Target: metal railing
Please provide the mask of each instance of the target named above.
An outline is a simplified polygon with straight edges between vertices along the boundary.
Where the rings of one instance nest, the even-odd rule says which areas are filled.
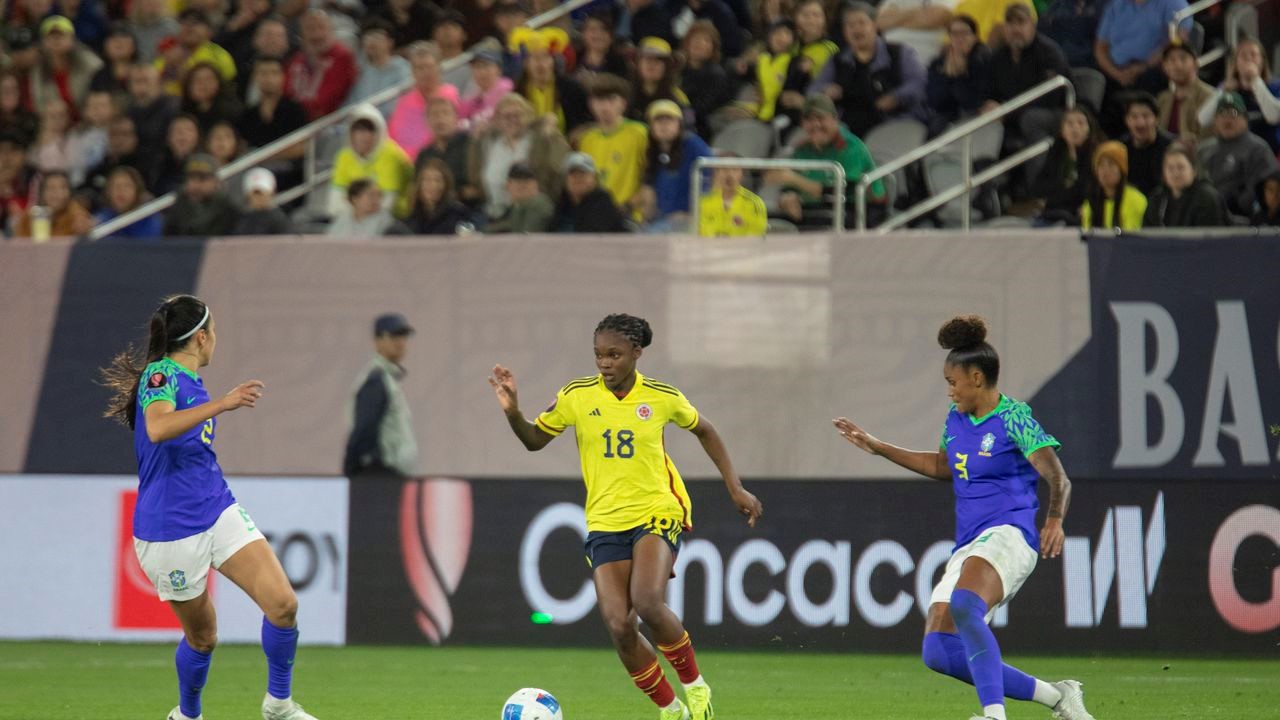
[[[1224,0],[1199,0],[1174,14],[1170,21],[1168,29],[1170,42],[1180,41],[1179,27],[1184,20],[1191,18],[1196,14],[1211,7],[1221,4]],[[1198,62],[1201,69],[1222,59],[1225,55],[1225,49],[1220,46],[1206,52],[1201,47]],[[1234,38],[1228,38],[1227,43],[1234,44]]]
[[[359,105],[367,103],[377,106],[395,100],[414,88],[415,84],[411,79],[380,91],[353,104],[344,106],[274,141],[243,155],[218,170],[217,177],[224,180],[273,158],[300,143],[307,143],[303,166],[303,179],[301,183],[277,194],[276,204],[287,203],[303,195],[332,176],[331,169],[316,171],[316,137],[327,129],[347,121]],[[94,227],[85,237],[90,240],[99,240],[172,206],[176,197],[176,191],[166,194]],[[557,7],[535,16],[525,22],[525,26],[535,28],[548,24],[588,4],[594,0],[569,0]],[[472,51],[468,50],[460,55],[442,62],[440,68],[442,75],[471,61]]]
[[[934,203],[937,198],[958,187],[962,189],[959,194],[966,197],[975,185],[972,173],[971,142],[972,135],[979,130],[998,121],[1040,98],[1061,89],[1066,91],[1068,108],[1074,107],[1076,98],[1074,86],[1069,79],[1059,76],[1042,83],[1009,100],[990,112],[982,114],[954,127],[931,141],[861,176],[855,186],[856,226],[857,231],[866,231],[867,192],[872,183],[894,174],[914,163],[956,142],[961,142],[962,184],[944,191],[903,212],[910,217],[904,223],[928,211],[915,212],[920,205]],[[966,199],[962,209],[962,229],[968,232],[971,222],[971,209]],[[1019,162],[1025,162],[1040,152],[1024,156]],[[1005,164],[1002,172],[1019,163]],[[1024,152],[1006,159],[1023,156]],[[1034,144],[1029,150],[1040,146]],[[953,195],[948,199],[953,199],[959,195]]]
[[[846,200],[847,179],[843,167],[835,161],[815,160],[797,160],[774,158],[700,157],[694,163],[690,178],[690,210],[691,216],[690,233],[695,235],[699,233],[701,186],[703,170],[709,168],[737,168],[755,170],[786,169],[795,170],[817,170],[830,172],[834,178],[833,212],[832,229],[837,232],[844,230],[844,207]]]

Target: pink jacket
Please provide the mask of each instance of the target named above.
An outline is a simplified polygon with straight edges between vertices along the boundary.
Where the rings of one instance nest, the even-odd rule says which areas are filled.
[[[468,119],[473,126],[482,123],[486,123],[491,119],[499,100],[507,94],[513,91],[514,85],[511,79],[502,76],[494,86],[486,93],[477,92],[462,98],[460,105],[460,117]]]
[[[388,135],[397,142],[410,158],[416,158],[420,150],[432,142],[433,134],[426,121],[426,110],[427,100],[419,91],[411,90],[402,97],[396,105],[388,122]],[[455,86],[443,83],[436,91],[435,96],[445,98],[454,103],[455,107],[459,106],[458,92]]]

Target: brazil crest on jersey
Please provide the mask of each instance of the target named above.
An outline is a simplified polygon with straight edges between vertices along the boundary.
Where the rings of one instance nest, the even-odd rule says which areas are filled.
[[[1038,503],[1036,489],[1039,475],[1027,458],[1039,448],[1061,446],[1053,436],[1048,435],[1033,417],[1027,404],[1002,395],[997,407],[982,418],[959,412],[953,404],[945,422],[940,448],[947,453],[956,499],[956,549],[970,542],[983,530],[1000,525],[1012,525],[1020,529],[1032,549],[1039,550],[1039,540],[1035,525]]]
[[[607,387],[599,374],[570,382],[558,392],[554,403],[535,420],[537,427],[555,437],[574,425],[587,494],[586,515],[588,531],[618,532],[635,528],[654,519],[674,520],[691,530],[691,503],[679,473],[665,451],[664,430],[668,422],[690,430],[700,421],[697,411],[678,389],[637,373],[634,388],[621,400]]]
[[[209,402],[209,397],[199,376],[167,357],[147,366],[140,380],[135,428],[135,449],[138,461],[140,485],[133,521],[133,536],[144,541],[172,541],[200,533],[213,526],[220,514],[235,501],[212,450],[217,419],[211,418],[178,437],[155,444],[147,437],[145,411],[154,402],[163,401],[173,404],[175,410],[184,410]]]

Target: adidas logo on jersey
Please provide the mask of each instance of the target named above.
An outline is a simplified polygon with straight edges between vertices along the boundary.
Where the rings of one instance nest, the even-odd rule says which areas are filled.
[[[591,416],[601,416],[601,414],[598,408],[594,409],[588,414]]]

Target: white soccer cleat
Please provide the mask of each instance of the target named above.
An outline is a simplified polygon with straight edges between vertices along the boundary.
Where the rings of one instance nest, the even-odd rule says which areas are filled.
[[[190,718],[182,714],[180,705],[171,710],[167,717],[167,720],[203,720],[202,714],[194,718]]]
[[[281,700],[273,697],[268,694],[262,704],[262,714],[264,720],[318,720],[318,719],[304,711],[302,707],[292,700],[292,698]]]
[[[1058,681],[1050,684],[1061,693],[1061,699],[1053,709],[1052,717],[1058,720],[1096,720],[1086,709],[1083,700],[1082,682],[1073,680]]]

